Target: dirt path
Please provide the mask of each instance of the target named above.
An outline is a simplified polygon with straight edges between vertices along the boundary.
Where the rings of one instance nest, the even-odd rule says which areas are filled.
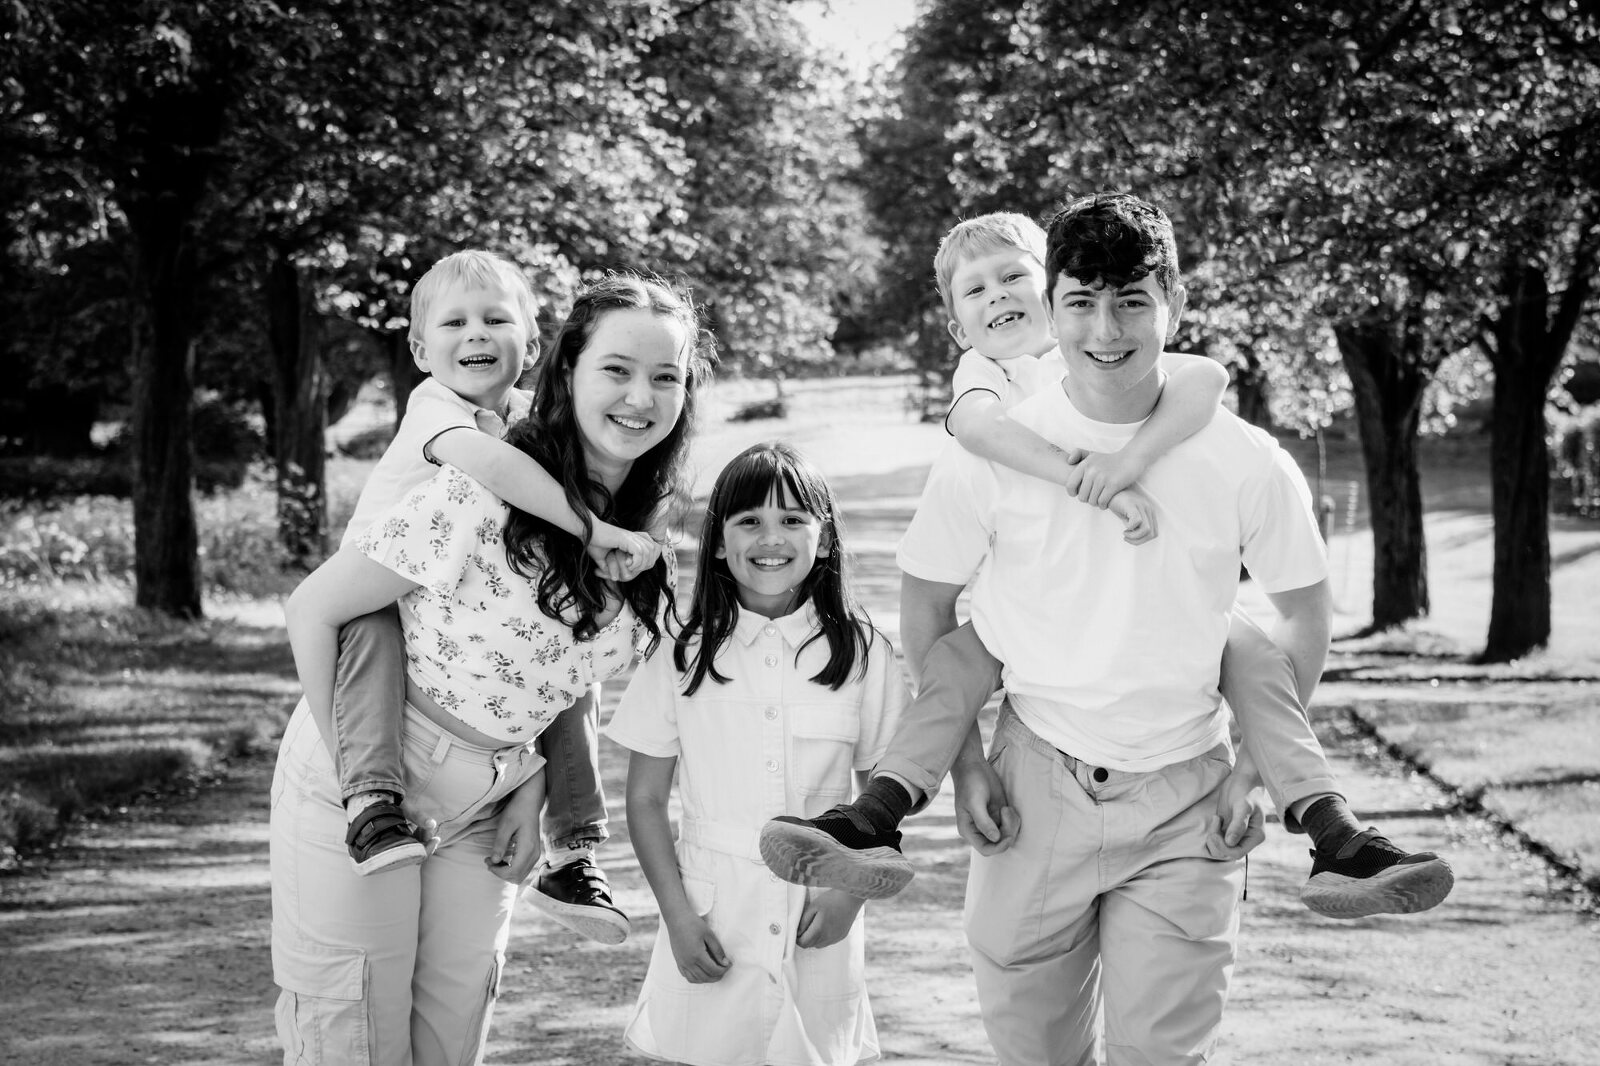
[[[1600,1043],[1600,925],[1552,887],[1541,864],[1505,846],[1480,822],[1443,813],[1438,793],[1376,761],[1334,723],[1322,723],[1356,806],[1404,840],[1449,853],[1459,884],[1448,904],[1425,916],[1337,923],[1310,916],[1294,899],[1307,865],[1301,845],[1275,826],[1252,860],[1243,941],[1221,1063],[1312,1065],[1355,1062],[1403,1066],[1592,1066]],[[275,1061],[268,934],[265,807],[270,757],[235,764],[221,782],[198,795],[135,807],[124,820],[84,827],[44,867],[0,881],[0,1061],[38,1066],[127,1066],[138,1063],[267,1063]],[[898,901],[869,908],[871,981],[887,1060],[916,1065],[991,1062],[977,1016],[958,923],[966,856],[955,835],[948,793],[931,813],[911,823],[907,848],[922,872]],[[524,905],[519,914],[489,1062],[606,1065],[627,1060],[617,1043],[656,932],[653,905],[627,845],[620,839],[605,854],[623,907],[635,916],[635,936],[619,949],[580,942]],[[620,795],[622,759],[608,744],[605,763],[612,795]]]

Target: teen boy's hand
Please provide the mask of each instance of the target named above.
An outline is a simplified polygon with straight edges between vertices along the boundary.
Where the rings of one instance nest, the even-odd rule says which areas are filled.
[[[951,775],[955,785],[955,802],[958,833],[980,855],[994,855],[1009,849],[1015,842],[1020,826],[1020,817],[1017,811],[1006,802],[1005,788],[998,775],[986,760],[975,759],[961,762],[952,768]]]
[[[1209,819],[1206,843],[1207,855],[1220,860],[1241,858],[1264,841],[1264,812],[1258,775],[1248,769],[1235,768],[1218,791],[1216,813]]]
[[[668,924],[669,942],[680,974],[691,983],[714,983],[720,980],[731,966],[731,962],[710,925],[703,917],[691,913],[678,918]]]
[[[865,901],[840,890],[828,889],[814,894],[808,893],[799,923],[796,944],[802,948],[823,948],[839,942],[847,936]]]

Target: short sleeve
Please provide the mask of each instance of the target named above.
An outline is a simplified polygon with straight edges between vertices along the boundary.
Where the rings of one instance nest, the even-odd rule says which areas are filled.
[[[394,437],[370,473],[359,495],[341,542],[341,547],[356,543],[381,515],[395,507],[408,492],[435,475],[438,469],[427,453],[428,447],[441,433],[454,428],[473,428],[475,424],[470,405],[430,378],[421,383],[408,398],[406,409]]]
[[[364,555],[436,594],[448,595],[457,587],[475,557],[486,551],[504,552],[504,530],[508,507],[484,487],[453,466],[444,466],[436,476],[411,491],[397,505],[378,517],[355,545]]]
[[[431,445],[438,436],[449,430],[461,428],[477,432],[478,428],[473,412],[460,401],[453,402],[448,398],[437,395],[435,391],[418,388],[408,400],[406,412],[402,419],[402,430],[396,433],[398,442],[403,436],[409,446],[416,449],[418,459],[436,466],[440,465],[431,453]]]
[[[990,393],[1003,402],[1012,393],[1012,386],[1004,371],[998,363],[971,349],[962,354],[952,377],[951,388],[952,401],[946,415],[944,426],[946,433],[950,432],[948,420],[959,402],[967,393],[977,391]]]
[[[915,514],[899,544],[896,560],[905,574],[928,581],[964,585],[974,576],[989,547],[999,487],[994,467],[951,442],[935,461]]]
[[[861,731],[853,756],[853,769],[862,771],[870,769],[878,763],[887,749],[909,698],[909,691],[900,662],[891,643],[881,634],[874,630],[863,687],[860,715]]]
[[[677,756],[681,750],[677,723],[678,675],[673,665],[673,641],[664,639],[654,652],[638,667],[603,733],[619,745],[642,754],[661,758]]]
[[[1245,484],[1240,500],[1242,562],[1265,593],[1276,593],[1307,587],[1328,577],[1326,549],[1318,529],[1309,489],[1303,475],[1287,452],[1274,444],[1271,457],[1262,475]]]

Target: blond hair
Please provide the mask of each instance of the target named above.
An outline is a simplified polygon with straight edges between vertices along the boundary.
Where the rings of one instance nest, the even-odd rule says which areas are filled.
[[[457,284],[467,288],[503,288],[512,295],[526,330],[531,338],[536,336],[538,303],[525,276],[515,265],[499,255],[484,250],[468,249],[450,254],[436,262],[411,289],[409,340],[415,343],[422,341],[428,312],[432,303],[445,288]]]
[[[934,259],[936,285],[947,314],[952,321],[956,318],[950,288],[952,276],[961,262],[979,255],[1013,247],[1034,256],[1042,266],[1045,260],[1046,233],[1032,218],[1013,212],[994,212],[961,221],[942,238]]]

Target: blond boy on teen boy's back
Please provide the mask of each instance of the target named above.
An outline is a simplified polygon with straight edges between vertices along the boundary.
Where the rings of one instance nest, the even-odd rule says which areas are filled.
[[[1045,284],[1045,232],[1029,218],[1000,212],[962,222],[945,235],[935,259],[936,280],[956,342],[966,347],[955,373],[947,426],[967,451],[1011,469],[1055,483],[1084,501],[1108,508],[1123,522],[1123,540],[1138,545],[1157,535],[1160,506],[1133,486],[1155,460],[1211,423],[1228,376],[1213,360],[1162,352],[1156,365],[1165,380],[1151,414],[1118,451],[1062,449],[1006,415],[1006,410],[1042,390],[1060,388],[1067,368],[1057,348]],[[1234,611],[1221,666],[1220,689],[1240,723],[1245,746],[1240,781],[1257,770],[1292,832],[1309,832],[1320,850],[1301,900],[1330,918],[1414,912],[1440,903],[1454,882],[1447,864],[1427,852],[1410,857],[1352,818],[1301,705],[1310,692],[1283,651],[1242,612]],[[979,711],[1000,684],[1002,667],[968,622],[934,643],[911,669],[920,674],[918,693],[867,788],[853,801],[810,821],[788,818],[768,822],[761,839],[762,856],[778,876],[807,885],[836,887],[872,898],[897,893],[915,872],[900,852],[899,821],[929,803],[957,757],[983,756],[974,725]],[[1224,794],[1214,821],[1213,845],[1219,856],[1246,851],[1261,839],[1255,806],[1238,788]],[[1016,811],[1001,803],[993,809],[957,807],[964,834],[985,854],[1002,853],[1016,840]],[[1104,315],[1096,348],[1085,357],[1112,367],[1139,346],[1136,338],[1120,334],[1115,315]],[[1170,316],[1175,328],[1181,299]]]

